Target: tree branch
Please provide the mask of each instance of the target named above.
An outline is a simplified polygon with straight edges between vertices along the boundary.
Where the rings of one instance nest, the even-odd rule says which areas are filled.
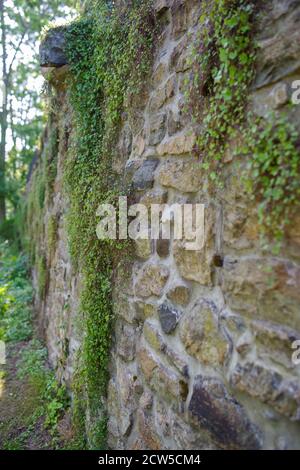
[[[10,64],[8,68],[8,71],[7,76],[10,77],[12,70],[13,65],[15,61],[17,55],[20,50],[21,47],[27,32],[28,31],[24,31],[18,44],[16,47],[14,54],[14,55]]]

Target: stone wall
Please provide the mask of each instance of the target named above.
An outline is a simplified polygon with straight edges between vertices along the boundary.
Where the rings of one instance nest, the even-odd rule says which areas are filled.
[[[59,379],[70,385],[74,374],[76,353],[81,343],[80,325],[76,321],[79,301],[80,279],[73,268],[68,248],[68,239],[66,225],[66,217],[68,210],[68,202],[64,189],[64,164],[68,147],[72,139],[72,115],[64,84],[67,70],[58,69],[58,71],[51,70],[56,87],[55,98],[51,97],[49,105],[50,109],[49,121],[42,138],[39,164],[41,167],[55,161],[55,179],[51,194],[46,193],[42,224],[42,228],[38,234],[38,239],[33,241],[37,245],[35,251],[36,262],[32,272],[33,283],[36,292],[35,301],[35,309],[38,314],[38,323],[40,332],[44,336],[48,350],[50,362],[56,370]],[[41,273],[39,269],[39,261],[43,253],[45,257],[46,275],[42,296],[40,292]],[[31,191],[31,181],[27,189]],[[48,165],[49,171],[54,168]]]
[[[191,0],[155,0],[155,10],[162,29],[156,48],[153,72],[149,86],[137,104],[132,102],[131,117],[124,116],[119,145],[119,157],[114,166],[132,182],[136,200],[148,205],[152,203],[198,202],[205,204],[205,248],[198,252],[186,250],[184,241],[138,241],[135,247],[136,259],[126,270],[115,274],[114,299],[115,322],[111,355],[108,394],[108,416],[109,446],[114,449],[292,449],[300,446],[300,366],[293,365],[291,343],[300,337],[300,213],[288,231],[280,255],[276,256],[261,249],[257,219],[257,208],[244,189],[233,155],[227,154],[224,172],[225,187],[217,192],[212,190],[193,152],[197,127],[185,111],[184,81],[190,76],[188,51],[198,30],[202,2]],[[45,226],[51,213],[58,219],[58,236],[55,251],[49,259],[49,282],[45,300],[40,311],[52,363],[67,381],[71,379],[74,354],[79,344],[72,323],[76,315],[79,280],[73,276],[67,246],[64,225],[67,203],[61,192],[61,166],[70,129],[71,113],[63,90],[58,115],[59,139],[58,174],[55,185],[55,196],[47,208]],[[264,116],[268,110],[284,108],[291,94],[291,82],[300,75],[299,2],[291,0],[271,0],[266,7],[261,1],[257,38],[260,46],[257,65],[257,76],[249,100],[256,114]],[[294,117],[300,123],[300,111],[295,110]]]

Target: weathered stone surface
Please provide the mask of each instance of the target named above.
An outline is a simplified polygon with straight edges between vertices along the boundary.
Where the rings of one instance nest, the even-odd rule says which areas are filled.
[[[188,393],[188,387],[186,381],[181,375],[169,368],[163,365],[155,354],[146,347],[144,346],[140,348],[138,355],[138,361],[141,369],[147,382],[150,386],[153,389],[161,396],[168,400],[175,400],[178,404],[186,400]]]
[[[132,324],[137,322],[139,320],[139,316],[137,312],[133,301],[129,300],[127,295],[121,294],[117,295],[114,295],[114,307],[113,305],[114,314],[122,318],[127,322]]]
[[[177,73],[182,72],[184,72],[190,68],[190,63],[188,51],[188,41],[186,37],[185,36],[175,48],[173,52],[172,51],[171,62],[171,66]]]
[[[153,188],[154,178],[154,174],[159,162],[158,159],[153,158],[144,161],[140,167],[135,173],[132,182],[134,190],[144,190]]]
[[[202,430],[201,431],[197,430],[188,423],[184,421],[182,414],[176,413],[167,405],[163,401],[157,400],[154,406],[153,414],[154,413],[158,431],[160,435],[171,445],[171,449],[199,450],[216,449],[217,447],[213,442],[209,434]]]
[[[276,324],[258,320],[251,323],[251,328],[254,334],[256,341],[257,353],[260,357],[269,359],[283,365],[288,369],[295,368],[295,365],[292,363],[291,356],[292,351],[291,346],[293,342],[300,339],[300,333],[290,328]]]
[[[149,106],[151,113],[153,113],[159,111],[168,99],[167,90],[166,86],[165,85],[161,87],[156,89],[155,90],[152,94]]]
[[[143,268],[139,274],[135,284],[135,291],[137,296],[146,298],[152,295],[159,297],[162,295],[163,289],[168,279],[169,275],[169,271],[167,267],[163,265],[158,265],[151,263]]]
[[[190,288],[184,284],[179,284],[174,286],[167,292],[167,296],[170,300],[176,304],[183,306],[185,306],[189,304],[191,293]]]
[[[298,70],[300,66],[300,22],[299,17],[300,7],[298,3],[293,0],[285,0],[282,2],[274,2],[270,3],[264,20],[261,25],[261,31],[259,41],[260,51],[257,60],[257,74],[255,83],[256,87],[260,87],[265,86],[270,83],[273,83]]]
[[[185,121],[181,112],[175,113],[171,110],[169,110],[167,122],[167,127],[169,136],[172,136],[182,130],[185,124]]]
[[[133,141],[132,148],[134,156],[139,158],[144,154],[145,148],[145,138],[143,134],[142,135],[138,135]]]
[[[156,67],[153,73],[152,78],[152,83],[154,87],[157,87],[160,83],[166,79],[168,72],[168,64],[165,62],[160,62]]]
[[[154,5],[154,9],[156,13],[161,14],[166,11],[169,7],[171,2],[171,0],[155,0]]]
[[[152,242],[139,240],[133,246],[135,260],[125,265],[121,262],[114,270],[112,299],[114,318],[110,366],[111,379],[107,396],[109,449],[239,449],[260,447],[262,440],[253,422],[258,423],[265,435],[264,448],[299,449],[299,369],[292,361],[292,341],[299,338],[300,322],[299,315],[300,215],[295,213],[291,224],[287,227],[280,254],[276,258],[261,247],[256,201],[249,200],[235,150],[244,141],[239,133],[231,139],[223,157],[222,178],[225,187],[216,187],[208,178],[207,169],[201,175],[194,134],[202,132],[204,112],[199,108],[197,121],[192,120],[186,93],[193,100],[192,79],[197,66],[191,71],[193,58],[190,54],[201,32],[199,17],[206,2],[195,0],[156,0],[154,4],[159,25],[153,60],[153,69],[145,79],[140,93],[129,91],[120,120],[119,138],[112,148],[112,168],[122,179],[122,190],[136,189],[130,196],[130,202],[142,202],[149,208],[151,204],[205,202],[205,245],[202,251],[188,252],[187,241],[160,240]],[[45,331],[51,365],[58,370],[58,376],[71,383],[82,338],[73,331],[74,316],[80,308],[79,297],[82,290],[82,278],[74,273],[69,256],[64,218],[68,208],[62,185],[66,152],[76,137],[72,111],[68,102],[69,66],[56,57],[51,67],[41,67],[55,88],[58,105],[53,108],[42,148],[42,162],[46,157],[53,125],[58,131],[58,165],[53,198],[47,196],[45,222],[47,228],[50,215],[60,214],[56,251],[50,254],[44,236],[39,244],[50,265],[50,284],[46,298],[37,305]],[[258,29],[261,48],[257,62],[257,78],[253,88],[245,98],[254,114],[264,117],[272,109],[278,116],[285,111],[293,93],[292,82],[299,79],[299,0],[271,0],[267,2],[255,2],[259,13],[255,18],[254,31]],[[166,301],[183,312],[174,334],[167,335],[162,329],[159,316],[159,306]],[[297,126],[300,121],[300,107],[292,106],[291,121]],[[229,386],[246,406],[244,410],[228,392]],[[117,0],[116,7],[126,8],[132,2]],[[197,377],[200,371],[215,377]],[[209,308],[201,306],[204,299],[209,299]],[[148,160],[160,160],[150,168]],[[206,84],[198,83],[206,91]]]
[[[253,335],[249,332],[251,331],[247,330],[241,335],[236,344],[236,349],[241,356],[243,357],[250,353],[252,348],[253,348]]]
[[[217,308],[213,302],[205,301],[198,301],[189,312],[184,315],[180,327],[180,336],[183,344],[189,354],[197,359],[201,364],[205,365],[218,366],[224,364],[228,350],[228,344],[223,333],[219,331],[217,323]]]
[[[178,0],[174,1],[171,9],[172,15],[172,35],[174,39],[178,39],[186,30],[188,26],[188,14],[186,2],[183,0]]]
[[[183,278],[188,280],[197,282],[202,285],[211,285],[212,281],[212,266],[213,254],[208,250],[204,249],[200,251],[192,251],[186,249],[186,245],[184,241],[175,241],[174,244],[174,258],[176,262],[177,267],[180,274]]]
[[[178,310],[168,302],[166,300],[159,308],[159,317],[162,328],[164,332],[164,333],[168,334],[172,333],[175,329],[182,315],[182,312]]]
[[[137,257],[143,260],[145,260],[149,259],[152,253],[152,242],[149,237],[149,239],[138,239],[134,241],[136,251],[135,252]]]
[[[162,186],[173,188],[185,193],[193,193],[199,191],[201,187],[202,175],[202,171],[199,163],[194,160],[190,160],[186,161],[176,161],[168,160],[164,162],[159,170],[159,181]]]
[[[163,204],[167,202],[168,196],[168,192],[164,190],[160,189],[157,188],[146,192],[141,198],[139,202],[145,205],[148,209],[151,208],[152,203],[153,204]]]
[[[114,378],[109,381],[108,392],[107,405],[109,412],[109,421],[108,425],[111,436],[112,435],[116,438],[120,437],[119,446],[122,442],[123,438],[129,436],[133,423],[133,414],[137,408],[141,393],[141,388],[135,372],[133,372],[120,360],[115,360],[116,370],[116,374]],[[118,442],[114,438],[115,443]]]
[[[278,372],[260,365],[247,362],[245,365],[237,364],[231,376],[231,384],[239,390],[252,396],[273,407],[277,411],[293,420],[300,421],[300,386],[298,378],[283,378]]]
[[[130,159],[126,161],[126,162],[124,170],[124,177],[123,175],[124,182],[126,186],[130,186],[132,182],[132,179],[134,175],[138,170],[140,167],[142,163],[140,160],[132,160]]]
[[[144,410],[140,409],[137,414],[137,422],[138,432],[142,439],[144,444],[146,444],[146,448],[150,450],[162,450],[162,443],[160,438],[155,431],[155,427],[152,415],[148,413]]]
[[[179,353],[178,353],[165,342],[160,332],[157,324],[152,321],[147,320],[144,325],[143,333],[144,337],[152,348],[163,355],[170,364],[170,365],[175,366],[178,371],[187,378],[189,376],[188,365],[184,360]]]
[[[136,335],[136,330],[133,326],[123,322],[118,322],[116,326],[115,331],[116,349],[118,354],[126,361],[132,361],[135,357]]]
[[[109,434],[115,437],[122,436],[126,436],[132,425],[132,420],[130,411],[118,406],[119,402],[117,387],[115,381],[110,381],[108,389],[108,407],[111,413],[108,423]],[[114,445],[116,445],[116,441],[114,441]]]
[[[232,397],[228,393],[224,385],[220,380],[210,377],[196,376],[192,396],[188,408],[189,414],[191,421],[210,432],[214,440],[222,447],[229,449],[259,449],[261,446],[261,440],[258,429],[255,426],[249,419],[243,407]]]
[[[62,65],[64,66],[56,67],[41,67],[41,72],[46,81],[48,81],[53,87],[61,92],[65,90],[67,86],[67,81],[69,74],[70,69],[69,65]]]
[[[168,100],[175,96],[177,84],[177,79],[176,74],[173,74],[167,81],[165,86],[166,90],[166,96]]]
[[[284,320],[285,324],[296,329],[300,329],[299,305],[300,297],[300,269],[298,265],[294,263],[275,258],[270,258],[266,259],[258,257],[251,257],[237,258],[225,257],[224,261],[223,278],[223,287],[228,303],[233,310],[251,317],[255,317],[280,323]]]
[[[169,256],[170,252],[170,240],[166,239],[158,239],[156,242],[156,250],[158,255],[162,258],[166,258]]]
[[[279,83],[276,87],[274,87],[272,95],[273,101],[273,109],[277,109],[286,104],[289,100],[288,87],[286,83],[282,82],[283,83]]]
[[[161,334],[156,324],[151,321],[147,320],[144,325],[143,334],[144,338],[146,339],[149,344],[155,351],[160,352],[165,348],[165,343]]]
[[[251,99],[252,104],[254,113],[259,116],[267,118],[270,113],[281,108],[288,103],[292,96],[293,91],[291,86],[296,77],[291,76],[286,79],[278,83],[272,84],[255,91],[252,96]]]
[[[150,121],[150,128],[149,145],[156,145],[160,143],[165,136],[166,134],[166,123],[167,117],[165,113],[161,113],[153,116]]]
[[[160,144],[157,149],[158,156],[173,155],[178,155],[189,154],[193,151],[196,141],[195,134],[192,133],[188,134],[184,134],[173,137],[166,141]],[[200,167],[199,163],[198,164]]]
[[[132,151],[133,135],[130,127],[127,123],[127,125],[125,125],[123,129],[122,129],[120,141],[120,149],[121,153],[124,158],[128,159]]]
[[[60,67],[65,65],[68,63],[65,52],[65,28],[54,28],[49,31],[46,36],[41,43],[40,47],[39,56],[40,65],[43,67]]]
[[[139,319],[143,321],[144,320],[151,317],[155,317],[157,313],[158,308],[157,305],[152,304],[139,301],[140,302],[135,302],[135,308],[137,312],[138,316]]]

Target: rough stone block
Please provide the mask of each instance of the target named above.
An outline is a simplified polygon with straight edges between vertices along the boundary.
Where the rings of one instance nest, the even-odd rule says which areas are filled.
[[[187,306],[190,300],[191,292],[190,288],[184,284],[177,284],[172,287],[166,294],[169,299],[176,304],[180,305],[181,306]]]
[[[162,295],[164,287],[168,279],[169,275],[169,269],[163,265],[150,263],[143,268],[142,269],[137,278],[135,285],[135,292],[138,297],[142,297],[146,298],[152,295],[159,297]]]
[[[190,159],[186,161],[176,161],[168,160],[164,162],[159,170],[159,174],[158,178],[162,186],[173,188],[185,193],[195,193],[201,189],[202,177],[203,175],[201,167],[198,162],[193,159]]]
[[[182,113],[181,114],[179,110],[178,114],[171,110],[169,110],[167,122],[167,127],[169,136],[172,136],[183,130],[184,127],[186,123],[186,119],[183,118]]]
[[[216,367],[224,364],[228,351],[228,343],[223,333],[219,330],[217,322],[217,308],[213,302],[205,301],[198,301],[192,308],[191,310],[184,315],[180,327],[180,336],[183,344],[189,354],[197,359],[201,364]]]
[[[192,422],[211,433],[213,439],[222,447],[229,449],[259,449],[261,446],[261,439],[259,431],[256,427],[249,419],[243,407],[232,397],[228,393],[224,385],[219,379],[210,377],[197,376],[195,380],[191,399],[188,408],[189,415]]]
[[[136,332],[136,328],[131,325],[122,322],[118,322],[115,329],[115,335],[116,349],[119,356],[121,356],[124,361],[132,361],[135,356]]]
[[[184,279],[197,282],[202,285],[208,285],[208,286],[212,284],[212,272],[213,268],[212,265],[213,255],[211,251],[205,247],[202,251],[191,251],[186,249],[186,245],[184,241],[175,241],[173,250],[174,252],[174,258],[176,262],[177,267],[180,274]]]
[[[143,450],[146,444],[146,448],[150,450],[162,450],[162,443],[160,438],[155,430],[155,426],[154,421],[152,415],[144,410],[140,409],[137,414],[137,427],[140,438],[142,438],[143,446]]]
[[[161,396],[168,400],[175,400],[178,404],[186,400],[188,393],[188,386],[186,380],[178,373],[162,364],[158,357],[154,353],[144,346],[140,348],[138,355],[138,361],[141,369],[147,382],[147,384]]]
[[[258,39],[259,47],[259,51],[257,59],[257,71],[255,83],[256,87],[259,88],[275,82],[299,70],[300,64],[300,7],[298,3],[292,0],[282,0],[284,1],[274,3],[265,17],[260,26],[260,33]]]
[[[185,36],[182,41],[175,47],[172,53],[170,63],[172,70],[174,70],[178,73],[187,71],[191,66],[189,57],[188,48],[189,44],[187,39]]]
[[[150,120],[150,128],[149,145],[153,146],[158,144],[162,141],[166,134],[166,123],[167,117],[165,113],[161,113],[157,115],[152,116]]]
[[[159,317],[162,329],[164,333],[169,334],[173,332],[175,330],[178,323],[182,315],[182,312],[177,309],[168,302],[166,300],[159,308]]]
[[[147,303],[140,301],[134,303],[138,316],[141,321],[143,321],[148,318],[156,316],[158,308],[157,305],[155,305],[151,303]]]
[[[189,133],[183,134],[173,137],[166,141],[160,144],[157,149],[158,156],[173,155],[180,155],[189,154],[193,151],[196,141],[196,135],[190,132]]]
[[[273,407],[277,411],[295,421],[300,421],[300,387],[298,378],[285,378],[276,371],[254,363],[248,362],[245,364],[237,364],[231,375],[231,384],[239,390],[248,394]]]
[[[65,28],[53,28],[55,29],[50,29],[45,38],[41,43],[39,53],[39,59],[41,67],[62,67],[68,63],[65,51],[65,35],[66,31]]]
[[[258,356],[264,359],[268,359],[280,364],[289,369],[297,367],[292,363],[291,356],[292,351],[291,346],[293,342],[300,339],[300,333],[290,328],[276,324],[258,320],[251,323],[251,328],[255,337]]]
[[[151,96],[149,107],[150,113],[158,112],[166,102],[167,100],[167,91],[165,86],[162,86],[154,91]]]
[[[166,190],[162,190],[157,188],[149,191],[144,194],[141,198],[139,202],[145,205],[148,209],[151,208],[152,203],[153,204],[163,204],[167,202],[168,197],[168,193]]]
[[[187,29],[188,25],[188,13],[186,4],[185,0],[176,0],[173,4],[171,9],[172,15],[172,35],[174,39],[178,39]]]
[[[146,340],[153,349],[162,354],[170,364],[170,365],[175,366],[178,371],[184,376],[187,377],[189,376],[188,365],[182,357],[182,355],[178,353],[168,345],[164,340],[159,330],[158,326],[154,323],[150,321],[146,321],[144,325],[143,335]]]
[[[288,326],[300,330],[299,304],[300,300],[300,267],[295,263],[275,258],[246,257],[240,258],[225,257],[223,269],[223,288],[226,295],[226,299],[230,307],[237,312],[245,315],[249,317],[254,317],[279,323],[284,322]]]
[[[154,183],[154,174],[159,162],[158,159],[153,158],[144,161],[140,167],[134,175],[132,183],[135,190],[140,191],[152,188]]]

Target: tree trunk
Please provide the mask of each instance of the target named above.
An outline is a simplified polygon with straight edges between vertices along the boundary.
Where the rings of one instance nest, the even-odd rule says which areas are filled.
[[[8,86],[7,61],[6,42],[6,32],[4,14],[4,0],[0,0],[0,15],[1,31],[2,53],[2,90],[3,98],[1,114],[1,133],[0,156],[0,223],[6,219],[5,186],[6,188],[5,173],[6,144],[8,124],[8,108],[7,110],[8,98],[7,94]]]

